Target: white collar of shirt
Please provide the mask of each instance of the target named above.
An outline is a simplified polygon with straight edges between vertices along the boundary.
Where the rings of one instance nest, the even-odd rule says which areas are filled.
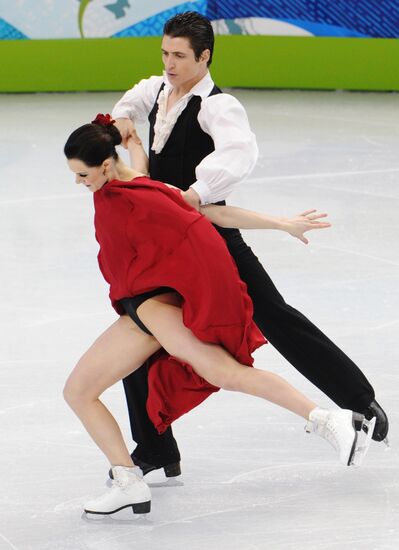
[[[164,78],[165,86],[159,94],[157,102],[158,108],[154,129],[154,139],[151,148],[157,155],[161,152],[175,125],[177,120],[181,113],[186,107],[188,102],[194,95],[199,96],[203,99],[209,95],[215,85],[208,71],[205,76],[186,94],[175,103],[171,109],[167,112],[167,99],[173,88],[171,84],[168,80],[164,72]]]

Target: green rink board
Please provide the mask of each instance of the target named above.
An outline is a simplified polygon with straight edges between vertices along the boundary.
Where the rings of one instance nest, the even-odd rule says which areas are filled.
[[[212,75],[221,87],[375,90],[399,90],[399,40],[389,39],[259,36],[218,36],[216,40],[215,57],[212,67]],[[152,74],[159,74],[162,69],[160,54],[160,37],[138,38],[47,40],[0,40],[0,92],[38,92],[67,91],[124,90],[140,79]]]

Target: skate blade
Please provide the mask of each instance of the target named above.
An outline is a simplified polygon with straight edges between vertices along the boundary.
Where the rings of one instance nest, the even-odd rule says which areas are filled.
[[[385,451],[389,451],[391,450],[391,446],[388,438],[387,436],[382,442],[384,443],[386,447],[385,446]]]
[[[365,456],[366,455],[370,445],[375,426],[376,419],[375,417],[370,420],[363,419],[363,421],[361,430],[357,432],[357,439],[353,453],[349,463],[350,466],[354,466],[359,467],[362,463]]]

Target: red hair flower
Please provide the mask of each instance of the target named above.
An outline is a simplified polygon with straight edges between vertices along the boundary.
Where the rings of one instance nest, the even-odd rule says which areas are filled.
[[[111,114],[102,114],[100,112],[92,122],[94,124],[96,124],[108,127],[113,125],[115,122],[110,115]]]

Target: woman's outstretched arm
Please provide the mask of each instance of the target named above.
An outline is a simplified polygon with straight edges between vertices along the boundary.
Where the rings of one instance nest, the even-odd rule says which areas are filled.
[[[307,245],[309,241],[304,237],[304,233],[310,230],[328,228],[331,224],[327,222],[320,222],[319,219],[327,217],[327,213],[318,213],[315,209],[309,210],[291,218],[279,217],[259,213],[233,206],[226,206],[209,205],[200,207],[200,212],[208,218],[213,223],[221,227],[247,229],[274,229],[284,231],[299,239]],[[147,155],[142,145],[140,138],[136,134],[128,139],[127,144],[129,152],[131,168],[148,175],[149,164]],[[173,188],[175,186],[164,184]]]
[[[304,233],[311,230],[327,228],[332,225],[327,222],[320,222],[319,219],[327,217],[327,213],[318,213],[315,209],[309,210],[291,218],[273,216],[244,209],[232,206],[226,206],[208,205],[200,208],[200,212],[208,218],[213,223],[221,227],[229,228],[252,229],[272,229],[284,231],[297,238],[308,245],[308,240],[304,237]]]
[[[127,143],[127,147],[129,152],[130,162],[130,166],[139,172],[148,175],[149,171],[149,162],[148,157],[144,149],[141,141],[136,132],[133,138],[133,135],[128,139]]]

